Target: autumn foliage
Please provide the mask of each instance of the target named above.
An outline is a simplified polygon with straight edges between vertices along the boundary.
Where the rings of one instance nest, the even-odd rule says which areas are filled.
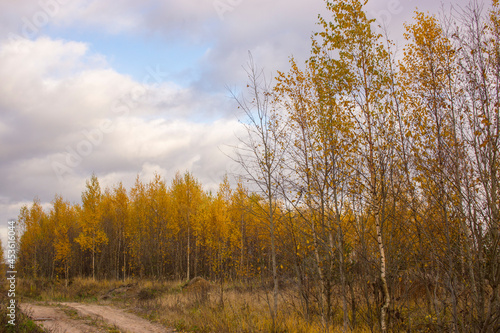
[[[274,86],[270,87],[255,67],[249,69],[249,99],[236,98],[250,120],[245,122],[248,132],[235,159],[245,170],[234,189],[226,176],[215,193],[207,192],[191,173],[177,174],[170,183],[158,176],[145,184],[139,177],[129,191],[120,184],[102,190],[97,177],[92,175],[82,195],[82,204],[71,204],[56,196],[49,211],[44,211],[38,201],[21,209],[19,220],[25,229],[20,241],[19,266],[25,276],[69,279],[79,276],[125,279],[129,277],[167,279],[203,277],[211,281],[260,281],[275,297],[268,303],[275,330],[280,319],[279,293],[286,288],[293,288],[298,312],[303,320],[319,323],[326,332],[338,327],[346,331],[362,328],[384,331],[499,332],[500,323],[500,8],[496,0],[487,10],[474,3],[464,10],[440,19],[418,11],[406,28],[406,44],[399,54],[391,42],[375,31],[376,22],[368,18],[360,0],[326,2],[332,18],[319,18],[320,31],[312,37],[311,56],[303,66],[292,58],[289,72],[278,73]]]

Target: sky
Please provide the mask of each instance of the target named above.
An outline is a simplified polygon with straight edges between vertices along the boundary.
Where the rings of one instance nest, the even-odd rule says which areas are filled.
[[[238,173],[238,166],[231,160],[232,148],[244,133],[239,122],[244,116],[237,108],[229,90],[239,91],[246,86],[245,66],[250,51],[256,64],[271,80],[278,70],[287,71],[290,57],[295,57],[300,64],[309,56],[311,34],[318,29],[318,14],[329,19],[324,0],[121,0],[117,1],[91,0],[0,0],[0,236],[5,246],[8,220],[17,218],[20,208],[38,198],[47,210],[56,193],[73,203],[79,203],[87,181],[95,172],[103,188],[121,182],[129,189],[138,175],[146,183],[157,173],[169,183],[175,173],[189,171],[209,190],[215,190],[225,174]],[[442,5],[465,5],[468,1],[408,0],[370,0],[366,8],[368,15],[385,23],[390,37],[402,46],[403,22],[411,22],[415,9],[437,13]]]

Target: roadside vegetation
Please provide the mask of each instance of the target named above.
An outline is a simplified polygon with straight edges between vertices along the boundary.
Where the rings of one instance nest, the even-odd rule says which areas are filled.
[[[14,298],[8,297],[8,290],[7,281],[4,277],[6,276],[6,268],[4,263],[0,261],[0,275],[2,278],[0,281],[0,331],[7,333],[43,333],[44,331],[37,326],[29,317],[18,308],[18,303],[15,304],[14,317],[7,316],[12,312],[7,308],[10,304],[10,300],[14,299],[18,302],[18,298]],[[4,258],[3,247],[0,239],[0,258]]]
[[[267,332],[271,330],[273,323],[268,308],[272,296],[262,282],[246,283],[237,282],[224,284],[221,295],[221,286],[200,278],[193,279],[189,282],[183,281],[135,280],[120,281],[114,280],[103,280],[97,281],[90,278],[76,278],[66,287],[64,281],[57,282],[44,279],[28,280],[20,280],[21,301],[40,304],[55,304],[60,301],[64,307],[64,302],[75,302],[108,305],[125,309],[144,318],[181,332]],[[281,311],[276,328],[278,332],[323,332],[320,324],[313,318],[305,320],[301,312],[300,299],[292,285],[283,288],[279,304]],[[369,328],[359,327],[358,332],[370,332]],[[77,314],[67,310],[69,316],[78,318]],[[341,315],[337,312],[337,320],[341,323]],[[331,332],[342,332],[338,329]]]

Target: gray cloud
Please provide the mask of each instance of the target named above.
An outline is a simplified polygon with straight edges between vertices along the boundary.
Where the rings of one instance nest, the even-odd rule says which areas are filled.
[[[131,187],[137,174],[148,180],[156,169],[168,179],[178,170],[190,170],[198,172],[197,176],[210,187],[221,180],[228,161],[217,147],[231,142],[239,124],[233,119],[215,116],[218,108],[226,107],[219,96],[202,93],[167,82],[146,84],[137,82],[108,68],[105,63],[95,61],[85,44],[41,38],[33,41],[26,41],[21,49],[15,48],[15,42],[3,43],[0,49],[0,75],[8,79],[0,88],[0,133],[2,160],[0,164],[0,172],[7,176],[0,179],[0,195],[3,199],[0,216],[4,222],[16,216],[21,205],[29,202],[36,196],[47,205],[57,192],[72,202],[78,202],[86,181],[94,171],[109,186],[121,181]]]
[[[275,70],[287,70],[289,57],[293,55],[300,63],[309,56],[311,34],[320,28],[316,25],[318,13],[328,17],[323,0],[266,1],[262,0],[204,0],[196,1],[124,0],[120,1],[68,0],[20,0],[0,2],[0,143],[0,173],[5,176],[0,179],[0,225],[17,215],[21,205],[30,202],[36,195],[47,206],[57,192],[72,202],[78,202],[86,180],[95,171],[105,187],[123,181],[126,187],[132,186],[137,173],[147,181],[156,171],[169,180],[177,170],[191,170],[206,186],[214,189],[226,171],[234,171],[236,167],[221,151],[231,152],[229,145],[237,143],[235,133],[241,133],[234,105],[225,86],[244,87],[246,77],[243,68],[251,51],[258,66],[262,66],[271,78]],[[91,30],[110,35],[161,36],[165,43],[175,40],[197,45],[210,45],[209,49],[188,72],[179,74],[197,78],[189,84],[150,79],[146,71],[143,82],[139,82],[114,70],[104,56],[90,52],[90,45],[76,41],[66,41],[45,37],[49,31],[53,37],[59,29]],[[367,7],[369,15],[387,20],[391,36],[400,40],[403,30],[402,23],[411,19],[414,8],[435,12],[441,6],[438,1],[372,0]],[[157,64],[139,64],[137,66],[154,68]],[[458,0],[454,4],[466,4],[466,0]]]

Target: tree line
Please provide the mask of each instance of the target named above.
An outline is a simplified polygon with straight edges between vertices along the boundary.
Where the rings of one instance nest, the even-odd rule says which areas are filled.
[[[255,195],[249,194],[240,182],[235,190],[231,189],[226,176],[216,193],[204,191],[200,182],[190,172],[183,174],[178,173],[169,186],[158,174],[149,183],[143,183],[138,177],[133,187],[128,192],[121,183],[111,188],[101,189],[98,178],[95,174],[87,181],[81,204],[71,204],[56,194],[49,211],[44,211],[39,201],[35,199],[32,205],[23,207],[18,218],[21,228],[20,247],[18,258],[20,268],[25,276],[58,278],[64,281],[76,276],[84,276],[101,279],[106,278],[125,279],[130,277],[172,279],[189,279],[196,276],[204,276],[210,279],[248,277],[256,276],[267,264],[265,253],[266,241],[261,236],[259,221],[250,211],[254,201],[261,200]]]
[[[321,322],[327,331],[335,325],[350,331],[362,325],[383,331],[410,330],[496,332],[500,327],[500,192],[499,183],[500,113],[500,8],[497,0],[486,9],[475,1],[464,9],[439,17],[417,11],[412,22],[405,25],[405,45],[401,53],[366,14],[362,0],[325,2],[332,17],[319,19],[320,31],[312,36],[311,57],[301,66],[292,57],[289,72],[280,72],[271,85],[253,63],[249,63],[247,94],[234,97],[247,117],[242,121],[249,135],[242,137],[234,155],[245,171],[236,189],[232,190],[226,177],[216,193],[205,192],[192,174],[177,175],[169,186],[159,177],[144,185],[139,179],[128,193],[121,185],[102,191],[95,175],[89,180],[80,205],[71,205],[56,195],[51,212],[44,212],[38,202],[22,209],[19,219],[25,227],[18,261],[29,276],[85,276],[124,278],[128,276],[187,279],[198,275],[220,280],[261,278],[272,284],[273,302],[268,305],[274,321],[279,315],[279,301],[284,282],[293,281],[303,317]]]

